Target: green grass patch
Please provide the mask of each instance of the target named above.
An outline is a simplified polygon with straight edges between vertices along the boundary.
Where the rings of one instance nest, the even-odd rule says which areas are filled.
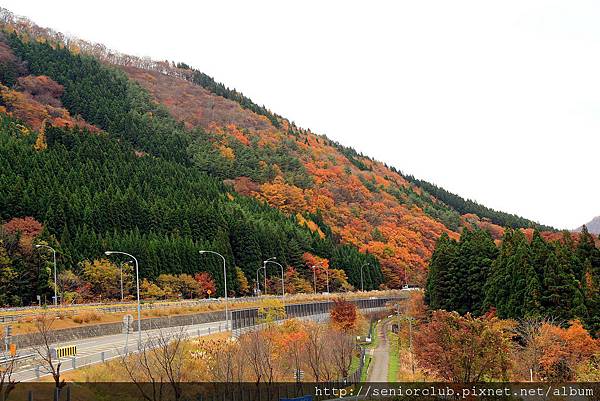
[[[356,372],[360,365],[360,355],[353,355],[352,358],[351,364],[349,370],[349,375],[354,374],[352,373]]]
[[[367,354],[365,356],[365,361],[364,368],[361,375],[360,381],[362,382],[366,382],[368,373],[368,369],[371,361],[371,355]]]
[[[378,329],[377,331],[378,326],[384,322],[383,318],[380,323],[376,323],[376,322],[370,327],[370,331],[369,335],[371,339],[371,343],[364,345],[368,348],[376,348],[378,343]]]
[[[388,376],[387,378],[388,382],[396,382],[398,377],[399,361],[399,352],[398,335],[392,332],[388,332],[388,351],[389,355],[388,368]]]

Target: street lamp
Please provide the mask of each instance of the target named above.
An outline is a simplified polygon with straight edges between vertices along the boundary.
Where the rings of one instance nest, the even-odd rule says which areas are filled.
[[[265,269],[265,277],[266,275],[266,264],[268,263],[272,263],[278,265],[281,269],[282,292],[282,296],[285,297],[284,275],[284,269],[282,265],[277,262],[273,261],[277,258],[275,257],[273,257],[268,259],[263,262]]]
[[[259,270],[261,269],[265,269],[265,278],[264,293],[266,296],[266,266],[265,268],[264,263],[263,261],[263,266],[259,267],[256,271],[256,279],[257,293],[257,295],[259,290],[260,292],[259,275]]]
[[[224,283],[225,302],[226,330],[230,329],[229,328],[228,302],[227,287],[227,280],[226,261],[224,257],[224,256],[217,252],[208,250],[203,250],[199,251],[200,254],[211,253],[217,255],[221,257],[223,261]]]
[[[125,255],[130,257],[134,260],[135,264],[136,278],[137,300],[138,329],[138,349],[141,349],[142,343],[142,338],[141,331],[142,333],[141,320],[141,312],[140,293],[139,270],[138,260],[131,254],[119,251],[105,251],[105,255],[109,256],[113,254],[120,254]]]
[[[120,264],[120,286],[121,298],[121,302],[125,301],[124,300],[124,293],[123,274],[123,264]],[[127,262],[125,263],[130,263],[128,262]]]
[[[360,267],[361,281],[361,291],[364,292],[363,272],[363,268],[366,266],[369,266],[369,263],[365,263]]]
[[[53,297],[55,307],[57,304],[57,275],[56,254],[56,250],[53,248],[47,245],[40,244],[36,244],[34,248],[45,248],[50,249],[53,253],[54,276],[54,297]]]

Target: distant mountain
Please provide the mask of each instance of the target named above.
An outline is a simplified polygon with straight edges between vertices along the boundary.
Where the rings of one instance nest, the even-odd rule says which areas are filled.
[[[589,232],[593,234],[600,235],[600,216],[596,216],[589,222],[585,224]],[[580,232],[584,226],[580,226],[574,231],[579,232]]]

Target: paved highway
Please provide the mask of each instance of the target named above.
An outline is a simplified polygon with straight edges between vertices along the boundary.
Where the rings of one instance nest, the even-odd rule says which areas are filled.
[[[137,351],[137,332],[135,331],[128,335],[122,334],[103,336],[84,339],[62,343],[52,344],[53,347],[72,345],[77,345],[77,354],[75,358],[75,365],[73,365],[73,357],[67,357],[61,358],[62,365],[60,370],[63,372],[89,365],[103,362],[124,355],[127,343],[127,349],[131,352]],[[188,338],[199,337],[225,331],[225,320],[195,325],[164,328],[142,331],[142,337],[144,342],[161,336],[176,335],[183,332]],[[50,375],[50,371],[37,363],[34,357],[26,362],[20,364],[17,372],[13,374],[13,378],[21,382],[34,381],[42,377]],[[319,314],[300,318],[304,320],[326,321],[330,314]],[[32,348],[27,348],[20,351],[19,355],[31,354],[36,351]]]
[[[77,345],[77,355],[73,357],[61,357],[61,371],[63,372],[89,365],[103,362],[123,355],[127,350],[134,353],[137,349],[137,331],[127,334],[121,334],[102,336],[52,344],[53,347],[61,347],[69,345]],[[177,326],[159,329],[146,330],[142,332],[142,339],[144,343],[149,340],[158,338],[162,335],[173,335],[182,333],[190,338],[204,336],[225,330],[225,321],[219,321],[185,326]],[[23,382],[37,380],[42,377],[50,375],[50,371],[33,357],[24,361],[20,361],[13,378],[18,381]],[[302,317],[301,320],[310,320],[323,321],[329,319],[329,312]],[[35,354],[34,348],[25,348],[19,351],[19,355]],[[383,308],[369,308],[370,311],[379,310]],[[251,327],[242,330],[246,331]]]
[[[61,358],[61,371],[66,371],[111,359],[125,353],[126,342],[130,351],[137,351],[137,331],[128,334],[121,334],[96,337],[55,344],[53,346],[77,345],[77,354],[75,358],[69,357]],[[142,331],[142,337],[144,342],[162,335],[174,335],[180,333],[184,333],[189,337],[205,336],[225,329],[225,321],[219,321],[194,325]],[[48,370],[42,366],[38,368],[34,357],[20,364],[16,372],[12,377],[18,381],[31,381],[50,374]],[[20,350],[20,355],[27,355],[35,352],[33,348]],[[75,359],[75,366],[72,364]]]

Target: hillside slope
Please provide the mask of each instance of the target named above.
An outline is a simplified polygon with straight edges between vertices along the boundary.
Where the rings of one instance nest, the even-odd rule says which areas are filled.
[[[67,41],[62,35],[1,10],[1,25],[6,32],[15,33],[9,41],[16,58],[35,76],[48,76],[66,88],[60,99],[68,112],[132,145],[136,152],[166,159],[196,170],[202,170],[232,186],[238,193],[262,200],[303,224],[316,235],[356,247],[361,251],[376,256],[381,266],[387,286],[397,287],[408,281],[423,282],[426,265],[438,237],[445,232],[457,239],[460,229],[474,224],[486,227],[498,237],[503,230],[501,226],[547,228],[520,217],[494,211],[409,176],[310,131],[302,129],[243,96],[182,63],[157,62],[112,52],[102,46],[71,38]],[[98,72],[93,78],[85,74],[92,62],[78,54],[90,55],[107,65],[116,66],[144,89],[125,102],[114,94],[127,89],[130,83],[116,79],[114,88],[105,88],[102,79],[116,73]],[[23,74],[13,59],[14,72],[4,69],[6,85],[12,73],[16,77]],[[155,103],[165,108],[135,107],[140,102]],[[110,108],[122,107],[117,117]],[[98,101],[114,95],[114,100]]]

